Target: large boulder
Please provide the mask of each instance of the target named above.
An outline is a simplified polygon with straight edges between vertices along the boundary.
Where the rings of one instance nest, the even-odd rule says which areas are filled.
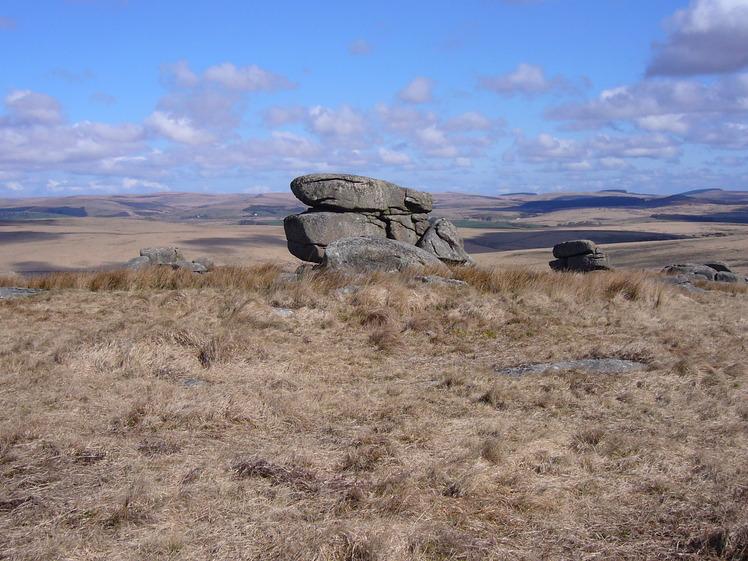
[[[320,263],[324,255],[326,246],[339,239],[358,236],[387,237],[386,224],[372,215],[355,213],[328,212],[311,210],[303,213],[287,216],[284,220],[284,227],[289,251],[296,257],[305,261]]]
[[[553,257],[560,258],[596,253],[598,250],[597,246],[594,241],[583,239],[578,240],[572,240],[559,243],[553,247]]]
[[[610,270],[609,258],[598,248],[594,241],[581,239],[567,241],[556,244],[553,248],[553,256],[558,258],[548,263],[553,270],[560,271],[567,271],[588,272],[600,270]]]
[[[384,238],[370,237],[352,237],[338,240],[327,246],[321,265],[322,268],[360,273],[368,273],[377,271],[388,272],[402,271],[412,269],[430,269],[445,274],[449,272],[448,268],[434,255],[422,249],[405,242]]]
[[[175,247],[148,247],[140,249],[140,256],[148,258],[151,265],[171,264],[184,259],[183,255],[179,249]]]
[[[444,262],[459,265],[472,265],[476,263],[467,253],[464,249],[464,243],[457,229],[451,221],[441,218],[433,222],[423,236],[417,243],[417,247],[424,249]]]
[[[401,212],[406,214],[430,212],[433,208],[432,196],[428,193],[402,187],[386,181],[356,175],[338,174],[311,174],[296,178],[291,183],[291,190],[298,199],[309,206],[316,208],[324,208],[343,211],[380,211]]]

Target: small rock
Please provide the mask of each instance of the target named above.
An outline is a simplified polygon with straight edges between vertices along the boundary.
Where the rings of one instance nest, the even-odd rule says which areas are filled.
[[[647,365],[643,363],[632,361],[616,359],[582,359],[584,360],[566,361],[559,362],[529,365],[505,369],[497,369],[496,373],[509,376],[519,376],[542,373],[550,370],[559,372],[564,370],[583,369],[591,372],[614,373],[636,371],[647,369]]]
[[[172,268],[177,269],[182,268],[187,269],[193,272],[200,273],[204,273],[208,271],[206,267],[200,263],[195,262],[191,262],[183,260],[179,260],[169,264]]]
[[[290,309],[286,308],[281,308],[273,307],[272,310],[273,312],[282,317],[290,317],[294,315],[294,311]]]
[[[449,284],[455,286],[463,287],[467,287],[468,283],[464,281],[458,279],[454,279],[443,277],[436,275],[429,275],[425,276],[420,276],[412,277],[416,280],[427,284],[432,283],[440,283]]]
[[[152,265],[151,260],[146,256],[140,256],[129,260],[125,265],[125,268],[131,270],[142,270],[147,268]]]

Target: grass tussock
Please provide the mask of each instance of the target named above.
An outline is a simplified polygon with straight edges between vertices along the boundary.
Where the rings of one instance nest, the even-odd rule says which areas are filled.
[[[0,278],[0,284],[45,288],[53,292],[0,302],[0,555],[12,559],[363,560],[746,559],[748,419],[744,324],[748,303],[742,291],[680,292],[644,273],[622,271],[585,275],[518,270],[454,269],[469,287],[422,282],[404,274],[353,277],[306,272],[300,280],[283,280],[279,267],[266,265],[245,269],[225,267],[205,276],[168,269]],[[641,361],[644,369],[614,373],[571,369],[518,376],[501,374],[509,367],[590,358],[614,358]]]

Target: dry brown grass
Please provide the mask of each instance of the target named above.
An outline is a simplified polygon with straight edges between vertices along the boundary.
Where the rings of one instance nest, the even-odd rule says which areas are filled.
[[[0,303],[0,559],[482,560],[487,559],[745,559],[748,548],[748,427],[746,347],[747,294],[737,291],[689,295],[641,273],[621,271],[584,275],[472,268],[455,270],[471,287],[419,283],[402,274],[364,278],[312,274],[297,282],[278,280],[279,268],[267,265],[248,269],[225,268],[205,277],[166,269],[137,274],[120,272],[39,277],[28,282],[53,292]],[[573,370],[512,378],[497,373],[500,369],[531,363],[606,357],[645,361],[646,371],[611,374]],[[355,283],[357,292],[338,290]],[[0,281],[18,286],[18,277]]]

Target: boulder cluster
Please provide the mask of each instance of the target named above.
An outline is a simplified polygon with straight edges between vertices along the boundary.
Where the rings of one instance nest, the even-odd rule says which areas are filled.
[[[392,240],[423,249],[443,262],[458,264],[470,264],[474,262],[464,249],[462,240],[453,224],[444,219],[430,221],[429,214],[433,209],[432,196],[428,193],[407,188],[385,181],[362,176],[334,174],[311,174],[296,178],[291,183],[291,190],[300,201],[310,207],[307,211],[285,217],[284,226],[289,251],[296,257],[304,261],[322,264],[329,247],[334,243],[349,238],[378,238]],[[385,243],[378,244],[394,248],[398,246]]]
[[[675,284],[684,284],[699,280],[703,281],[724,282],[748,282],[748,277],[743,276],[735,273],[727,263],[717,260],[699,264],[695,263],[677,264],[669,265],[664,268],[663,272],[669,275],[668,282]]]
[[[562,271],[571,271],[586,272],[600,270],[609,270],[610,266],[608,258],[598,247],[593,241],[581,239],[566,241],[558,244],[553,247],[553,255],[556,259],[548,263],[553,270]]]
[[[132,259],[125,264],[125,268],[133,270],[139,270],[154,266],[169,266],[175,269],[182,268],[188,269],[197,273],[204,273],[214,269],[214,263],[212,259],[207,257],[199,258],[191,261],[187,261],[180,250],[175,247],[148,247],[140,249],[139,256]]]

